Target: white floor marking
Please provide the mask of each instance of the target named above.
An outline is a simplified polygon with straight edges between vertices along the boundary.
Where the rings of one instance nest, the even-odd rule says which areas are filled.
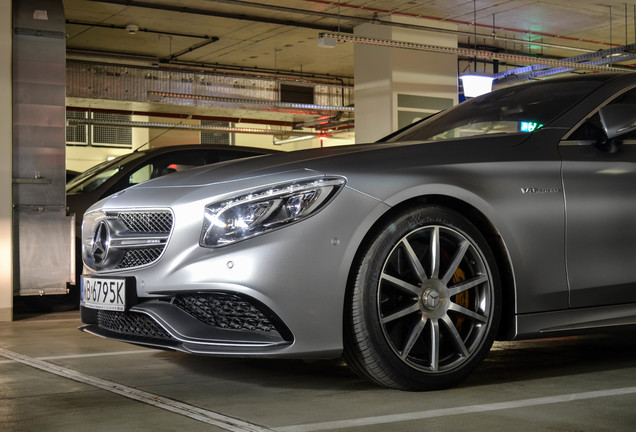
[[[636,394],[636,386],[623,388],[576,393],[498,403],[463,406],[417,412],[370,417],[338,421],[331,421],[318,423],[272,428],[277,432],[308,432],[326,430],[331,430],[409,421],[474,413],[482,413],[492,411],[512,409],[551,404],[606,397]]]
[[[155,350],[134,350],[130,351],[126,351],[108,352],[85,354],[66,355],[54,356],[36,357],[37,360],[53,360],[64,359],[87,358],[93,357],[112,356],[124,355],[141,354],[152,354],[158,352]],[[0,365],[5,364],[14,363],[16,360],[0,360]]]
[[[271,432],[270,429],[246,422],[218,413],[200,408],[157,395],[146,392],[114,382],[87,375],[73,370],[4,349],[0,347],[0,355],[23,364],[66,378],[102,389],[159,408],[230,431],[235,432]]]
[[[152,354],[158,352],[155,350],[133,350],[129,351],[123,351],[109,352],[97,353],[85,354],[65,355],[55,356],[37,357],[38,360],[51,360],[66,359],[85,358],[107,356],[129,355],[136,354]]]

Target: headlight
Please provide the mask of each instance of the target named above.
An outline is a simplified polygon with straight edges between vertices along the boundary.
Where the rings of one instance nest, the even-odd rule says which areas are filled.
[[[344,178],[338,177],[322,177],[277,185],[264,189],[260,189],[208,205],[205,209],[205,217],[199,245],[206,247],[217,247],[230,244],[274,230],[303,219],[317,212],[331,200],[345,184]]]

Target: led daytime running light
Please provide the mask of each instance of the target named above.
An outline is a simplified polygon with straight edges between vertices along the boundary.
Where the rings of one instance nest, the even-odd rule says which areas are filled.
[[[206,247],[220,247],[253,237],[282,227],[300,220],[313,214],[330,202],[345,183],[344,179],[340,177],[327,177],[318,179],[313,179],[278,185],[248,193],[205,206],[205,216],[199,245]]]

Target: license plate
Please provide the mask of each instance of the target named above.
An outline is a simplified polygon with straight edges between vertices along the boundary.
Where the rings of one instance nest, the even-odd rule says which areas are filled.
[[[82,289],[81,298],[86,308],[116,311],[124,311],[126,304],[126,280],[114,278],[100,278],[86,277],[82,276]]]

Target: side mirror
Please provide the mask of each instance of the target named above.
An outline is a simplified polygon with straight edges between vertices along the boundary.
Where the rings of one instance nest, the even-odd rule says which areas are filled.
[[[615,104],[602,107],[599,112],[600,121],[608,139],[612,140],[623,135],[636,130],[636,104]]]

